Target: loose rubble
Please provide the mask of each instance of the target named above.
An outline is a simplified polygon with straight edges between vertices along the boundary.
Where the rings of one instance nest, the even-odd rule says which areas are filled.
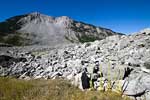
[[[36,79],[42,78],[47,79],[54,79],[60,77],[71,81],[75,85],[83,90],[88,89],[92,87],[93,89],[98,90],[106,91],[110,89],[113,91],[129,96],[137,100],[149,100],[150,98],[150,39],[150,34],[146,32],[140,32],[140,33],[128,36],[122,35],[124,36],[117,35],[108,37],[100,41],[91,42],[78,45],[75,44],[62,47],[52,48],[48,46],[39,46],[17,47],[0,47],[0,76],[13,76],[17,78],[30,80],[31,78]]]

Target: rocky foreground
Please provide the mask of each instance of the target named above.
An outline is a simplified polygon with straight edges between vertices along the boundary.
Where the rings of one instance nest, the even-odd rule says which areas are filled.
[[[82,89],[87,89],[91,87],[97,90],[101,90],[106,91],[111,88],[111,90],[118,92],[119,91],[124,95],[130,96],[134,99],[139,100],[149,100],[150,98],[150,39],[150,30],[145,30],[136,34],[128,36],[122,35],[117,35],[108,37],[100,41],[91,42],[78,45],[74,44],[66,46],[51,47],[47,46],[38,46],[16,47],[0,47],[0,76],[13,76],[18,78],[27,80],[32,79],[37,79],[41,78],[48,79],[54,79],[59,77],[70,80],[72,83]],[[92,86],[89,86],[90,78],[92,82]],[[109,87],[109,83],[111,83]]]

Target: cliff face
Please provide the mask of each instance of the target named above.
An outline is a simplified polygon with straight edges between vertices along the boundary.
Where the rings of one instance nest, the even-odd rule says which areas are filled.
[[[15,45],[18,42],[19,45],[23,44],[24,45],[40,44],[47,45],[52,45],[74,43],[80,43],[89,42],[106,38],[108,36],[114,35],[118,35],[119,33],[114,32],[111,30],[105,28],[97,27],[93,25],[87,24],[82,22],[76,21],[66,16],[58,17],[53,17],[41,14],[37,12],[33,13],[13,17],[5,21],[0,23],[0,34],[1,38],[2,38],[0,42],[11,44],[11,43]],[[18,41],[15,41],[13,40],[17,40]],[[12,41],[8,41],[11,40],[12,40]]]

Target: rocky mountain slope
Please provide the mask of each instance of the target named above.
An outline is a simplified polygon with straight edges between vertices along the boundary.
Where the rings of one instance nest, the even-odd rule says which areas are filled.
[[[37,46],[13,47],[0,47],[0,76],[12,76],[23,79],[28,79],[32,78],[37,79],[39,78],[52,79],[59,77],[70,80],[74,85],[79,86],[79,88],[83,89],[83,82],[80,78],[84,75],[85,79],[88,75],[95,78],[94,85],[94,89],[101,90],[100,86],[100,82],[102,82],[102,87],[106,87],[107,80],[109,80],[113,83],[112,88],[113,91],[118,91],[117,89],[118,83],[121,88],[122,94],[130,96],[139,100],[149,100],[150,98],[150,40],[150,29],[146,29],[142,31],[133,35],[126,36],[124,35],[116,35],[108,37],[100,41],[91,42],[82,44],[75,44],[67,45],[63,47]],[[96,65],[98,67],[97,72],[93,71]],[[84,74],[85,70],[87,70],[87,75]]]
[[[31,45],[35,44],[48,45],[52,45],[74,43],[79,43],[90,42],[96,40],[100,40],[105,38],[108,36],[120,34],[121,33],[112,32],[114,31],[105,28],[99,27],[97,27],[93,25],[87,24],[82,22],[76,21],[66,16],[58,17],[53,17],[38,13],[39,12],[35,12],[33,13],[27,14],[13,17],[5,21],[0,23],[0,42],[3,43],[11,44],[16,45]]]

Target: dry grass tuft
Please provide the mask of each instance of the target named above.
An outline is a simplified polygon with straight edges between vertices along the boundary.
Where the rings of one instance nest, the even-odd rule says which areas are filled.
[[[63,80],[29,80],[31,81],[22,80],[11,78],[5,78],[1,77],[0,80],[0,100],[130,100],[127,98],[122,98],[121,95],[111,92],[90,91],[82,91],[77,88],[73,86],[68,82]]]

